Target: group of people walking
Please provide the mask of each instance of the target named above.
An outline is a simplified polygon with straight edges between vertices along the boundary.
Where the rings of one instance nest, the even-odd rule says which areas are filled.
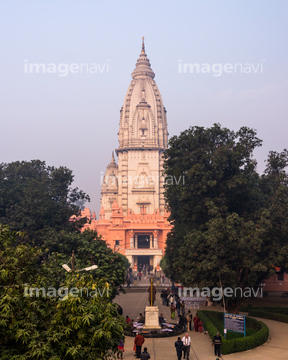
[[[181,341],[181,337],[178,337],[177,341],[175,342],[175,346],[177,355],[177,359],[180,360],[182,359],[182,354],[184,355],[184,359],[187,358],[185,359],[189,360],[190,350],[191,343],[191,339],[188,333],[187,332]]]
[[[144,336],[142,334],[136,333],[136,335],[134,339],[134,345],[133,349],[135,352],[135,357],[142,360],[146,360],[150,359],[150,355],[147,350],[147,346],[146,348],[145,346],[142,353],[142,345],[144,344],[145,340]],[[117,359],[123,359],[124,347],[124,343],[122,339],[120,339],[118,344]]]
[[[194,324],[194,328],[195,332],[202,332],[203,324],[202,322],[197,315],[197,313],[194,317],[189,309],[187,313],[186,312],[185,303],[184,301],[180,302],[180,299],[178,299],[175,306],[173,303],[170,307],[171,315],[171,319],[175,319],[175,311],[176,309],[179,320],[178,323],[181,328],[184,332],[188,330],[189,331],[193,330],[192,329],[192,320]]]
[[[183,354],[183,359],[185,359],[189,360],[190,351],[191,343],[191,339],[188,333],[186,333],[184,337],[181,340],[181,337],[178,337],[177,341],[175,343],[176,352],[177,356],[177,360],[181,360]],[[212,346],[214,346],[214,350],[215,356],[221,357],[221,351],[220,351],[222,343],[222,339],[219,333],[219,331],[214,337],[212,342]],[[217,360],[218,359],[219,360],[219,358],[215,359]]]

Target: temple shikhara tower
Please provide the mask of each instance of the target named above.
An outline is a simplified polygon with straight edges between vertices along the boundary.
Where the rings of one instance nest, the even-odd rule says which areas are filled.
[[[163,172],[163,153],[167,146],[168,136],[166,112],[160,92],[154,79],[155,75],[146,54],[143,37],[141,52],[132,75],[132,79],[125,96],[124,103],[120,111],[119,136],[119,143],[116,153],[118,160],[117,165],[113,151],[110,163],[107,167],[102,183],[101,196],[101,208],[98,221],[95,214],[91,214],[89,209],[85,208],[82,214],[91,220],[91,224],[86,224],[84,228],[90,228],[96,230],[113,250],[125,254],[132,265],[150,265],[156,267],[163,255],[167,233],[171,230],[171,225],[167,220],[168,214],[165,210],[164,192],[163,185],[164,181]]]

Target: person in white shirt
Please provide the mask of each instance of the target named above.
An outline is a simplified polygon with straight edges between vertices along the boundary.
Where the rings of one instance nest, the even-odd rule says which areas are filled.
[[[187,332],[183,338],[182,337],[183,347],[184,356],[183,359],[187,358],[185,359],[189,360],[190,348],[191,343],[191,339],[188,333]]]

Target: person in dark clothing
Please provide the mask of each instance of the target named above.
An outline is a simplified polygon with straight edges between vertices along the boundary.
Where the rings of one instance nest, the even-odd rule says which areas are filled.
[[[144,347],[144,350],[142,354],[141,355],[141,360],[146,360],[150,359],[150,355],[147,351],[147,347]]]
[[[220,350],[222,343],[222,339],[219,333],[219,331],[214,337],[212,343],[212,347],[214,344],[214,350],[215,356],[221,357]]]
[[[170,292],[168,288],[166,291],[165,289],[165,300],[166,306],[169,306],[169,298]]]
[[[162,290],[161,293],[160,298],[161,296],[162,301],[162,305],[165,305],[166,301],[166,298],[164,290]]]
[[[134,340],[135,346],[136,346],[136,350],[137,358],[140,358],[141,356],[141,350],[142,346],[145,341],[144,336],[141,334],[137,334]]]
[[[186,326],[187,322],[186,318],[181,315],[180,315],[178,324],[182,331],[185,332],[186,332]]]
[[[175,285],[176,284],[172,283],[171,290],[171,291],[174,296],[175,290]]]
[[[118,304],[117,310],[118,314],[122,316],[123,314],[123,310],[121,306],[119,305]]]
[[[180,337],[178,337],[177,342],[176,340],[175,345],[177,357],[178,360],[181,360],[182,356],[183,346],[183,342],[182,342]]]
[[[160,325],[165,322],[162,312],[159,317],[159,323]]]
[[[178,299],[176,303],[176,309],[178,316],[179,317],[180,317],[181,303],[179,299]]]

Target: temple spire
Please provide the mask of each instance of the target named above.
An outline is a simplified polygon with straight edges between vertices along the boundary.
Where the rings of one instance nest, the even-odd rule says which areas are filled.
[[[113,150],[112,153],[111,163],[115,163],[114,152]]]
[[[148,58],[146,54],[145,49],[144,37],[142,37],[142,47],[140,55],[138,59],[137,60],[136,67],[132,73],[132,77],[133,79],[141,77],[142,78],[146,78],[148,77],[154,79],[155,75],[152,69]]]
[[[145,48],[144,39],[144,35],[142,38],[142,49],[141,54],[145,54]]]

